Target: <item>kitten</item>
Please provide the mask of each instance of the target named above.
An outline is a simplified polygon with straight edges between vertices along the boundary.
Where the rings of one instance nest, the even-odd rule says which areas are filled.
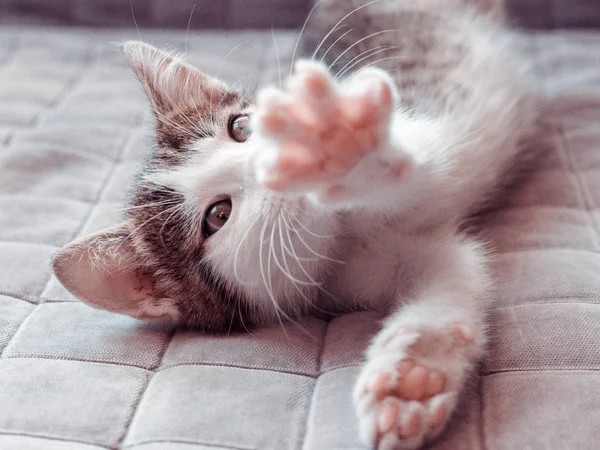
[[[531,132],[535,116],[522,62],[514,54],[511,35],[494,19],[502,10],[497,2],[454,0],[324,0],[318,3],[303,34],[314,58],[298,61],[285,87],[261,89],[256,99],[231,90],[221,81],[207,77],[181,59],[140,42],[125,42],[122,51],[147,93],[156,116],[156,144],[137,183],[130,210],[120,225],[74,241],[56,255],[53,270],[67,289],[92,306],[145,319],[163,318],[214,332],[267,324],[322,310],[376,309],[390,313],[380,333],[373,339],[353,395],[362,441],[382,449],[416,449],[435,438],[444,428],[455,407],[457,397],[486,344],[485,314],[491,295],[484,245],[460,230],[462,223],[504,185],[523,152],[520,143]]]

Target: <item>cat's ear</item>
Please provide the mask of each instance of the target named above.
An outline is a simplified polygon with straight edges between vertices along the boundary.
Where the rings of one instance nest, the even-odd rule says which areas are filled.
[[[148,44],[138,41],[126,41],[121,47],[126,59],[141,83],[156,111],[161,114],[180,108],[183,104],[194,102],[207,97],[207,92],[224,90],[228,87],[221,81],[208,77],[192,66],[184,62],[181,56],[170,54]]]
[[[91,306],[143,319],[153,319],[164,318],[177,319],[177,311],[169,299],[162,298],[154,290],[152,280],[142,269],[130,239],[130,225],[125,222],[120,225],[83,237],[72,242],[58,252],[53,261],[54,273],[64,286],[74,295]]]

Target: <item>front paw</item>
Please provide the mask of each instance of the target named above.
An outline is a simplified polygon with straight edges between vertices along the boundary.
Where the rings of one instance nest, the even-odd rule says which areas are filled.
[[[300,60],[296,65],[296,73],[289,79],[286,90],[270,88],[260,93],[253,121],[254,131],[266,144],[257,161],[256,170],[258,181],[271,190],[283,192],[297,191],[306,192],[340,188],[340,181],[367,156],[377,151],[388,143],[391,114],[397,109],[397,95],[391,79],[383,72],[377,69],[364,69],[342,84],[337,83],[322,64]],[[402,158],[391,162],[391,170],[400,173],[404,170],[405,162]]]
[[[444,428],[454,408],[466,374],[470,367],[470,360],[467,356],[475,345],[475,337],[471,327],[460,324],[445,330],[438,330],[415,327],[403,327],[382,332],[369,352],[367,361],[357,382],[354,393],[354,402],[358,418],[361,437],[366,444],[373,445],[379,450],[394,450],[417,449],[437,436]]]

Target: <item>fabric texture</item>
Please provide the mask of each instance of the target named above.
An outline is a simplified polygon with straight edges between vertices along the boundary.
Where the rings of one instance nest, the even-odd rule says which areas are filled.
[[[196,29],[201,28],[253,28],[294,27],[301,25],[311,7],[310,0],[3,0],[0,9],[0,23],[16,25],[21,24],[42,24],[114,27],[147,27]]]
[[[505,0],[508,12],[513,21],[523,27],[536,28],[551,28],[600,27],[600,2],[597,0]]]
[[[380,317],[372,313],[351,313],[329,322],[308,317],[298,325],[268,328],[224,337],[209,336],[95,310],[73,299],[53,277],[49,263],[52,253],[72,239],[118,222],[129,183],[145,153],[149,112],[140,87],[111,42],[137,36],[137,32],[79,31],[0,28],[0,448],[10,450],[136,450],[365,449],[358,441],[350,395],[369,338],[378,330]],[[457,416],[434,449],[542,450],[597,449],[600,433],[600,137],[600,34],[560,32],[522,36],[522,41],[535,64],[548,129],[539,143],[545,154],[520,184],[510,191],[505,206],[486,215],[483,234],[495,251],[491,263],[497,282],[497,300],[490,314],[492,337],[488,355],[467,390]],[[208,73],[236,84],[277,79],[277,53],[282,54],[281,69],[286,73],[296,37],[293,33],[249,32],[227,33],[141,33],[142,40],[187,50],[191,60]],[[243,45],[224,60],[224,56],[239,43]]]
[[[180,28],[249,28],[300,27],[315,0],[115,0],[3,0],[0,10],[0,24],[42,24],[114,27],[157,27]],[[596,0],[505,0],[510,19],[522,27],[537,28],[600,27],[600,2]]]

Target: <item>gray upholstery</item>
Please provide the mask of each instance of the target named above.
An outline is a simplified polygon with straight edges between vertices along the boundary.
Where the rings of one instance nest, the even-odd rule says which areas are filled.
[[[600,2],[597,0],[505,0],[509,14],[513,22],[523,27],[536,28],[564,28],[587,27],[600,27]]]
[[[134,27],[135,23],[140,27],[181,28],[209,28],[251,28],[292,27],[301,25],[310,7],[310,0],[3,0],[0,4],[0,23],[11,24],[37,24],[76,25],[114,27]]]
[[[117,222],[129,182],[144,154],[148,111],[137,83],[110,42],[136,36],[138,32],[76,31],[0,28],[0,448],[10,450],[184,450],[235,449],[310,450],[361,449],[349,397],[369,337],[378,329],[378,317],[371,313],[352,313],[329,322],[308,318],[298,326],[278,327],[224,337],[202,335],[95,310],[74,300],[55,280],[48,263],[53,252],[73,238]],[[524,183],[511,192],[505,207],[486,216],[484,234],[496,252],[491,264],[498,281],[498,299],[490,315],[492,338],[489,352],[450,429],[434,447],[445,450],[472,449],[597,450],[600,439],[600,121],[600,35],[559,32],[522,38],[537,68],[538,82],[545,95],[544,112],[550,123],[543,142],[545,155]],[[270,31],[246,33],[191,33],[186,45],[192,61],[209,73],[216,74],[226,53],[237,44],[249,41],[223,64],[219,75],[231,82],[274,79],[277,65]],[[141,32],[143,40],[184,48],[186,34]],[[280,54],[290,56],[296,35],[276,32]]]
[[[3,0],[0,9],[0,23],[11,24],[44,24],[79,25],[111,27],[134,27],[134,19],[140,27],[187,28],[188,23],[192,29],[201,28],[255,28],[292,27],[301,25],[314,0]],[[600,27],[600,2],[596,0],[505,0],[512,21],[522,27],[537,28],[593,27]]]

